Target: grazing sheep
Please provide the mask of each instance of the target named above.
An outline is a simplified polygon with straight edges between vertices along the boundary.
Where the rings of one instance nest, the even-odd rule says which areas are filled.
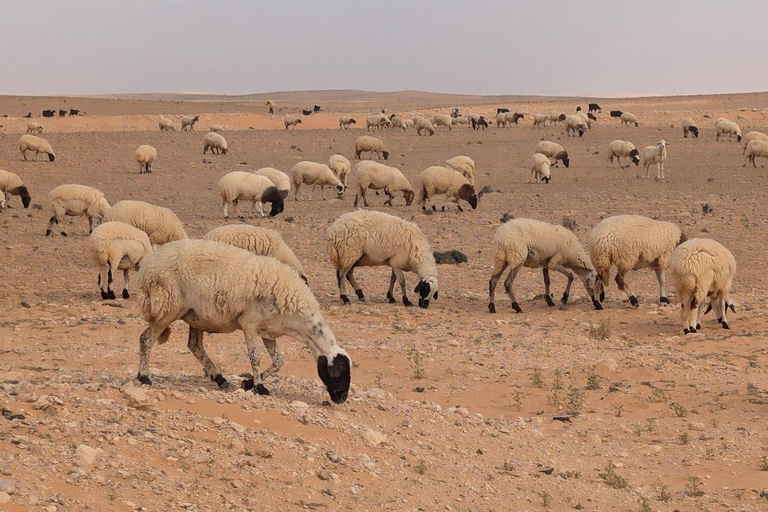
[[[291,127],[295,129],[298,124],[302,124],[302,120],[299,117],[291,115],[286,115],[283,119],[285,130],[288,130],[290,126]]]
[[[557,125],[561,122],[564,122],[567,116],[563,113],[558,111],[550,111],[548,118],[549,116],[550,125],[555,124],[553,125]]]
[[[431,122],[427,119],[420,116],[414,116],[413,121],[414,121],[416,130],[418,135],[421,136],[423,132],[431,136],[435,133],[434,127]]]
[[[71,116],[79,116],[80,114],[80,110],[78,109],[70,109],[69,114]],[[83,115],[86,115],[85,111],[84,113],[83,111]]]
[[[568,115],[564,122],[566,130],[568,136],[575,136],[577,131],[580,137],[582,137],[584,133],[588,128],[586,123],[583,118],[577,115]]]
[[[167,244],[147,258],[138,275],[140,304],[145,320],[150,324],[140,337],[140,364],[137,378],[143,384],[150,385],[149,362],[153,345],[166,343],[171,333],[171,323],[183,319],[189,326],[188,347],[203,366],[207,375],[221,388],[229,387],[219,366],[208,357],[203,344],[203,333],[243,331],[253,376],[242,383],[243,388],[262,395],[270,395],[262,380],[279,371],[283,361],[275,341],[277,337],[287,334],[305,343],[316,360],[319,375],[326,387],[333,402],[342,404],[347,398],[351,377],[351,362],[347,353],[337,345],[335,337],[323,318],[318,302],[295,270],[273,258],[256,256],[245,250],[222,243],[203,240],[185,240]],[[272,365],[260,374],[258,342],[261,338],[272,359]]]
[[[616,110],[612,110],[611,112],[610,110],[610,117],[615,118],[620,118],[624,112]]]
[[[356,124],[356,120],[353,118],[349,116],[344,115],[340,117],[339,122],[340,129],[349,129],[350,125],[355,124]]]
[[[33,121],[34,122],[29,122],[26,127],[26,133],[38,135],[42,133],[44,129],[44,127],[38,123]]]
[[[215,125],[211,125],[210,130],[208,131],[212,132],[219,133],[224,131],[224,128],[222,126],[213,124]]]
[[[214,132],[209,132],[204,138],[204,154],[206,154],[209,148],[213,154],[218,154],[216,155],[225,154],[228,152],[228,145],[226,140],[221,134]]]
[[[713,309],[717,320],[725,330],[730,328],[726,314],[729,306],[734,313],[735,308],[729,297],[733,279],[736,272],[736,262],[731,252],[715,240],[695,238],[680,244],[671,255],[669,266],[670,276],[682,305],[682,321],[685,334],[697,332],[701,327],[701,318],[705,299],[709,297],[710,303],[706,313]]]
[[[549,120],[549,116],[545,114],[534,114],[533,119],[533,127],[540,126],[544,127],[548,121]]]
[[[743,146],[743,154],[746,154],[746,147],[751,141],[756,139],[768,141],[768,135],[761,132],[755,131],[751,131],[744,135],[741,142]]]
[[[586,125],[587,129],[591,129],[592,125],[592,120],[596,120],[596,117],[594,115],[582,112],[577,112],[575,115],[579,117],[583,120]]]
[[[524,119],[524,114],[518,113],[504,112],[506,113],[498,113],[496,117],[496,121],[497,125],[502,127],[507,125],[518,124],[520,119]]]
[[[194,124],[199,120],[199,116],[195,115],[196,116],[184,116],[181,121],[182,125],[182,131],[186,131],[188,127],[190,131],[194,130]]]
[[[383,128],[391,126],[391,122],[388,117],[382,114],[378,114],[376,115],[370,116],[366,119],[366,123],[367,131],[372,132],[370,131],[382,130]]]
[[[34,151],[36,156],[40,153],[46,154],[52,163],[55,159],[55,155],[50,144],[47,140],[41,138],[33,135],[25,134],[19,140],[19,149],[22,155],[23,160],[27,161],[26,152],[29,151]]]
[[[8,206],[7,201],[11,195],[20,196],[24,208],[28,208],[31,202],[31,197],[27,188],[19,176],[13,173],[0,169],[0,209],[4,209]]]
[[[436,207],[432,198],[437,194],[444,194],[454,202],[456,203],[459,211],[463,211],[459,201],[462,200],[467,201],[473,209],[477,209],[478,197],[474,188],[463,174],[450,168],[438,166],[432,166],[423,171],[420,176],[420,183],[419,192],[416,199],[417,204],[421,204],[423,211],[426,211],[426,201],[430,200],[432,210],[436,212]],[[441,209],[445,211],[445,205]]]
[[[161,116],[158,121],[158,123],[160,131],[175,131],[175,128],[172,121],[168,119]]]
[[[745,149],[746,158],[745,159],[744,168],[750,161],[756,168],[755,157],[764,157],[768,158],[768,141],[759,139],[754,140],[750,141]]]
[[[391,122],[391,126],[394,128],[400,128],[405,131],[409,127],[408,122],[409,120],[404,119],[393,115],[390,120]]]
[[[361,136],[355,140],[355,158],[360,160],[362,152],[371,152],[371,159],[373,152],[377,154],[378,159],[382,159],[387,160],[389,156],[389,151],[384,143],[379,139],[369,136]]]
[[[664,163],[667,157],[666,146],[670,144],[663,139],[653,146],[647,146],[643,149],[642,156],[643,168],[646,174],[645,179],[649,178],[649,168],[651,164],[657,164],[657,179],[664,179]]]
[[[48,195],[52,212],[46,232],[46,236],[51,235],[53,225],[62,223],[66,216],[87,216],[89,224],[89,234],[93,232],[94,219],[101,220],[111,207],[100,190],[92,187],[75,184],[66,184],[54,188]],[[62,226],[61,235],[68,236]]]
[[[651,267],[656,274],[659,285],[659,303],[670,303],[665,293],[665,271],[674,249],[686,239],[684,233],[676,224],[660,221],[637,215],[619,215],[604,219],[591,230],[588,243],[591,260],[601,280],[596,287],[595,292],[601,303],[605,298],[604,288],[609,284],[611,266],[615,266],[617,272],[615,280],[620,290],[626,293],[632,306],[638,307],[639,303],[625,279],[625,275],[630,271]]]
[[[722,135],[728,134],[730,142],[732,135],[736,135],[737,142],[741,142],[742,138],[740,127],[734,122],[722,119],[717,122],[716,127],[717,134],[716,135],[716,141],[718,141]]]
[[[51,118],[55,116],[56,111],[54,110],[43,110],[42,113],[42,117]]]
[[[629,126],[633,123],[636,127],[640,126],[636,116],[633,113],[625,112],[620,115],[621,125],[625,126]]]
[[[120,222],[106,222],[95,228],[89,238],[92,259],[99,271],[98,281],[102,300],[115,299],[112,270],[124,270],[124,285],[122,293],[123,300],[129,298],[128,286],[130,269],[139,270],[145,259],[152,251],[151,243],[146,233],[130,225]]]
[[[482,128],[484,131],[489,125],[489,124],[487,120],[484,116],[480,116],[479,119],[475,120],[474,117],[471,121],[471,123],[473,130],[478,130],[476,129]]]
[[[324,186],[334,186],[339,197],[343,194],[345,186],[328,166],[324,164],[308,161],[301,161],[294,165],[291,171],[291,182],[294,189],[294,200],[298,201],[304,199],[299,197],[299,193],[301,185],[319,185],[321,190],[322,199],[325,200],[324,191]],[[313,200],[314,186],[309,196],[309,200]]]
[[[698,138],[699,132],[695,121],[691,118],[687,118],[682,121],[682,126],[684,138],[687,138],[690,131],[694,138]]]
[[[464,116],[460,116],[452,119],[452,124],[455,125],[465,125],[469,127],[471,125],[471,121],[468,117]]]
[[[456,156],[446,161],[445,164],[449,167],[459,172],[465,176],[471,185],[475,184],[474,172],[475,166],[475,162],[467,156]]]
[[[139,201],[128,200],[118,202],[104,214],[104,222],[115,221],[123,222],[143,231],[147,234],[154,249],[163,244],[178,240],[187,239],[188,237],[180,220],[170,209]]]
[[[347,158],[339,154],[333,154],[329,159],[328,165],[333,172],[339,179],[346,189],[347,186],[347,175],[351,168],[351,163]]]
[[[217,227],[209,232],[202,238],[205,240],[223,243],[246,250],[258,256],[265,256],[274,258],[296,270],[304,281],[308,282],[303,266],[290,248],[285,243],[277,231],[245,224],[236,224]]]
[[[489,312],[496,313],[494,300],[497,283],[506,269],[512,267],[503,285],[512,302],[512,308],[519,314],[522,310],[516,299],[513,289],[514,281],[521,267],[542,268],[545,287],[545,300],[548,306],[555,306],[550,289],[550,269],[559,272],[567,277],[568,282],[561,300],[562,304],[567,304],[575,272],[583,283],[592,300],[594,307],[599,310],[603,308],[595,297],[595,287],[597,275],[586,252],[574,233],[564,227],[526,218],[519,218],[503,223],[496,231],[493,239],[494,261],[494,269],[489,284]]]
[[[60,118],[65,117],[66,117],[68,111],[61,109],[60,108],[58,113]]]
[[[610,145],[608,159],[611,164],[615,156],[621,169],[625,169],[620,160],[622,156],[629,158],[631,162],[634,162],[636,166],[639,165],[640,159],[639,153],[634,144],[630,142],[621,140],[614,140]]]
[[[402,192],[407,206],[411,204],[415,196],[412,186],[399,169],[372,161],[364,161],[358,163],[353,171],[354,181],[356,184],[356,193],[353,206],[358,207],[358,198],[362,197],[364,206],[369,206],[366,197],[366,192],[368,189],[377,190],[384,190],[387,197],[385,205],[392,206],[392,201],[396,192]]]
[[[591,112],[601,112],[601,109],[599,105],[595,103],[589,103],[588,107],[588,111]]]
[[[549,141],[540,141],[535,148],[535,153],[539,153],[548,157],[554,161],[552,166],[556,166],[558,161],[562,161],[566,168],[568,168],[570,163],[569,157],[567,151],[559,144]]]
[[[151,173],[151,166],[157,157],[157,150],[153,146],[147,145],[141,145],[136,149],[135,156],[136,160],[140,165],[140,174],[147,173]]]
[[[531,182],[535,176],[537,184],[538,183],[542,182],[549,183],[551,178],[550,171],[550,161],[548,157],[539,153],[537,153],[532,156],[532,161],[531,176],[527,182]]]
[[[441,126],[445,126],[452,132],[452,118],[448,115],[438,114],[433,117],[432,122],[434,127]]]
[[[404,119],[405,127],[408,128],[414,128],[415,124],[413,119]]]
[[[274,168],[268,167],[266,168],[261,168],[254,172],[254,174],[267,177],[271,180],[277,189],[282,199],[286,199],[291,188],[291,181],[289,176],[285,173]]]
[[[327,228],[327,250],[330,261],[336,269],[336,275],[342,301],[346,304],[351,303],[345,292],[345,279],[349,281],[360,301],[365,301],[364,293],[355,280],[353,273],[355,267],[388,265],[392,270],[389,289],[386,296],[390,303],[396,302],[393,293],[395,281],[399,281],[402,294],[402,301],[405,306],[412,306],[407,296],[405,278],[403,272],[408,271],[416,273],[420,280],[414,291],[419,294],[419,307],[428,308],[431,298],[438,299],[438,273],[432,250],[428,241],[419,228],[414,224],[381,212],[359,210],[343,214]]]
[[[273,217],[285,210],[283,199],[275,185],[268,177],[242,171],[233,171],[223,176],[218,183],[218,187],[224,210],[224,218],[228,219],[228,205],[233,205],[235,212],[241,220],[245,217],[239,212],[239,201],[251,201],[251,218],[253,215],[253,210],[256,205],[261,216],[264,217],[263,202],[271,202],[271,210],[269,216]]]

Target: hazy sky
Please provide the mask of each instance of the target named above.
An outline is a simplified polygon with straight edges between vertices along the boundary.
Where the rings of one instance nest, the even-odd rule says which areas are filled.
[[[624,95],[739,92],[768,90],[768,69],[766,65],[768,1],[659,0],[507,1],[400,0],[356,1],[324,0],[297,1],[281,0],[0,0],[0,94],[85,94],[188,91],[235,94],[308,89],[360,89],[380,91],[411,89],[456,93],[620,96]]]

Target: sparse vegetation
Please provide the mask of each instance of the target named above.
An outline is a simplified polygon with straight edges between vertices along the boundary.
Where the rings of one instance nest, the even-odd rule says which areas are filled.
[[[616,472],[617,467],[611,461],[602,472],[598,473],[598,476],[606,485],[615,489],[625,489],[628,485],[627,480]]]
[[[595,325],[594,324],[589,326],[588,333],[590,337],[596,340],[608,340],[611,335],[611,326],[610,321],[606,319],[607,320],[602,320],[599,324]]]
[[[421,357],[421,353],[415,349],[411,349],[409,353],[409,360],[411,367],[413,371],[413,378],[418,380],[419,379],[423,379],[425,376],[425,372],[422,361]]]
[[[577,221],[574,219],[568,216],[564,216],[561,222],[562,226],[569,230],[573,232],[575,232],[577,227]]]
[[[482,194],[492,193],[493,192],[493,188],[490,186],[489,185],[485,185],[480,191],[479,193]]]
[[[681,404],[677,402],[671,402],[669,405],[678,417],[686,417],[687,415],[687,409]]]
[[[543,380],[542,373],[539,369],[535,369],[533,373],[531,375],[531,382],[534,387],[538,388],[542,388],[543,386]]]
[[[670,493],[668,485],[661,485],[657,490],[657,499],[663,503],[667,503],[671,501],[672,497],[671,493]]]
[[[597,390],[601,388],[600,378],[595,372],[594,367],[590,367],[590,369],[587,375],[587,379],[586,390]]]
[[[690,442],[690,436],[688,433],[684,433],[679,436],[679,438],[680,442],[684,445],[688,445]]]
[[[468,262],[468,258],[465,254],[458,250],[454,249],[449,251],[439,252],[435,251],[433,255],[437,264],[455,264],[464,263]]]
[[[701,488],[701,481],[698,477],[690,476],[685,486],[685,495],[689,497],[700,497],[704,495],[704,492]]]
[[[653,510],[647,498],[643,496],[642,496],[638,499],[638,503],[640,506],[640,512],[653,512]]]
[[[622,417],[624,408],[622,404],[616,404],[615,407],[615,416],[618,417]]]
[[[501,218],[500,221],[501,223],[505,223],[509,221],[514,219],[514,217],[508,213],[504,213]]]
[[[759,466],[760,471],[768,471],[768,456],[764,454],[765,455],[761,455],[760,459]]]
[[[414,470],[420,475],[422,475],[426,474],[428,469],[426,464],[424,460],[422,458],[416,466],[414,466]]]
[[[552,389],[556,390],[560,390],[564,389],[563,383],[562,380],[562,370],[558,369],[556,369],[553,373],[553,380]]]
[[[584,393],[578,388],[570,385],[565,396],[565,412],[571,416],[575,416],[579,414],[584,405]]]
[[[515,390],[512,397],[513,399],[514,404],[518,412],[522,411],[522,395],[519,390]]]
[[[702,215],[706,216],[708,214],[713,214],[714,209],[707,204],[709,203],[704,203],[701,205],[702,211]]]
[[[548,492],[544,491],[540,491],[542,492],[538,493],[542,500],[542,506],[545,508],[550,508],[551,503],[551,496]]]

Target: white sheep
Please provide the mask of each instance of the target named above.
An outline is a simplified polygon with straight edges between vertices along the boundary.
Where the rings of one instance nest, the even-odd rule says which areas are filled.
[[[188,237],[180,220],[170,209],[140,201],[124,200],[118,202],[104,214],[104,222],[115,221],[123,222],[143,231],[148,235],[154,249],[163,244],[178,240],[187,239]]]
[[[467,201],[473,209],[477,209],[478,197],[474,188],[463,174],[450,168],[438,166],[431,166],[421,173],[419,191],[416,198],[417,204],[421,204],[423,211],[426,211],[426,201],[430,200],[432,210],[436,211],[433,197],[438,194],[444,194],[454,202],[456,203],[459,211],[463,211],[459,201],[462,200]],[[441,209],[445,211],[445,205]]]
[[[655,164],[657,165],[657,179],[664,179],[664,163],[667,157],[666,146],[670,144],[663,139],[655,145],[651,146],[647,146],[643,149],[642,156],[643,169],[646,171],[645,179],[649,178],[649,172],[650,165]]]
[[[404,131],[406,131],[409,126],[408,125],[408,120],[392,115],[394,116],[390,119],[392,128],[400,128]]]
[[[565,121],[567,115],[559,111],[551,111],[548,116],[549,122],[550,125],[555,124],[553,125],[557,125],[561,122]]]
[[[199,120],[199,116],[195,115],[196,116],[184,116],[181,121],[182,125],[182,131],[190,130],[194,130],[194,124]]]
[[[160,131],[175,131],[175,128],[172,121],[168,119],[161,116],[158,121],[158,123]]]
[[[326,200],[324,193],[324,186],[330,186],[335,187],[338,196],[342,195],[345,189],[344,185],[327,165],[320,163],[308,161],[301,161],[294,165],[291,171],[291,181],[294,192],[294,200],[298,201],[304,199],[299,197],[300,187],[303,185],[319,185],[321,189],[322,200]],[[309,196],[309,200],[313,200],[314,186]]]
[[[544,127],[548,121],[549,120],[549,116],[545,114],[534,114],[533,117],[533,127],[540,126]]]
[[[694,138],[698,138],[699,133],[697,125],[695,121],[691,118],[686,118],[681,122],[682,126],[684,138],[688,138],[688,133],[692,134]]]
[[[740,127],[734,122],[723,119],[718,121],[716,125],[716,141],[719,141],[720,137],[726,134],[728,134],[730,142],[732,136],[736,134],[737,142],[741,142],[742,138]]]
[[[306,274],[302,265],[294,253],[283,240],[281,236],[277,231],[245,224],[237,224],[218,227],[208,232],[202,239],[206,240],[223,243],[246,250],[258,256],[265,256],[274,258],[296,270],[305,282],[307,282]]]
[[[531,176],[528,181],[531,182],[535,177],[537,183],[544,182],[549,183],[551,178],[550,161],[548,157],[539,153],[537,153],[532,156]]]
[[[399,169],[376,162],[372,161],[364,161],[358,163],[352,173],[356,189],[356,193],[354,202],[354,206],[358,207],[358,199],[362,197],[364,206],[369,206],[366,197],[366,192],[368,189],[377,190],[384,190],[387,197],[384,205],[392,206],[392,201],[396,192],[402,192],[407,206],[411,204],[415,196],[412,186]]]
[[[764,140],[757,139],[750,141],[745,149],[745,154],[746,154],[744,166],[746,166],[748,161],[753,164],[753,167],[756,167],[755,160],[756,157],[764,157],[768,158],[768,141]]]
[[[361,136],[355,140],[355,158],[360,160],[362,152],[370,152],[371,154],[376,153],[379,159],[381,159],[383,155],[384,160],[388,159],[390,153],[386,145],[379,139],[369,136]]]
[[[578,132],[580,138],[585,133],[588,129],[587,124],[581,116],[575,115],[567,115],[564,123],[568,137],[573,136]]]
[[[46,154],[52,163],[55,159],[55,154],[50,144],[47,140],[41,138],[30,134],[24,134],[19,140],[19,149],[22,155],[24,161],[28,160],[26,156],[27,151],[34,151],[36,156],[40,153]]]
[[[336,275],[341,300],[346,304],[350,303],[345,291],[345,280],[349,281],[360,301],[365,301],[364,293],[355,280],[353,273],[355,267],[388,265],[392,270],[390,285],[386,296],[390,304],[396,302],[393,294],[395,281],[398,280],[402,293],[402,301],[405,306],[412,306],[407,296],[405,278],[403,272],[408,271],[416,273],[420,280],[414,291],[419,294],[419,306],[427,309],[431,298],[438,299],[438,276],[436,264],[429,242],[419,228],[414,224],[401,219],[381,212],[358,210],[342,215],[327,228],[327,250],[330,261],[336,270]]]
[[[286,115],[283,119],[285,130],[289,130],[289,127],[296,128],[297,124],[302,124],[302,120],[298,117],[293,115]]]
[[[609,283],[611,267],[617,267],[615,280],[620,290],[625,292],[632,306],[638,307],[639,303],[624,277],[630,271],[651,267],[656,274],[659,286],[659,303],[669,303],[665,290],[665,272],[674,249],[686,239],[682,230],[674,223],[660,221],[637,215],[619,215],[604,219],[593,228],[589,236],[588,245],[592,263],[601,279],[596,287],[595,292],[601,302],[605,299],[605,288]]]
[[[471,125],[471,121],[465,114],[464,116],[460,116],[455,118],[452,118],[452,124],[455,125],[465,125],[469,126]]]
[[[635,114],[627,112],[623,112],[620,117],[621,125],[625,126],[629,126],[633,124],[637,127],[640,125]]]
[[[124,270],[124,284],[122,296],[125,300],[129,298],[128,286],[130,269],[139,270],[147,255],[152,253],[151,243],[146,233],[128,224],[113,221],[104,223],[94,229],[89,238],[92,259],[99,271],[98,281],[102,300],[115,299],[112,270]]]
[[[233,205],[235,212],[240,219],[244,218],[239,209],[239,200],[252,202],[250,214],[252,218],[254,206],[257,206],[259,214],[264,218],[263,203],[267,202],[271,203],[271,210],[269,216],[273,217],[285,210],[283,199],[275,185],[268,177],[242,171],[233,171],[223,176],[218,183],[218,188],[222,201],[224,212],[224,218],[228,219],[228,206]]]
[[[518,124],[519,120],[525,118],[524,114],[517,113],[511,112],[503,112],[497,113],[496,120],[497,126],[504,127],[507,125]]]
[[[413,121],[418,135],[421,136],[423,132],[431,136],[435,133],[434,127],[431,122],[427,119],[420,116],[414,116]]]
[[[289,176],[285,173],[274,168],[266,167],[253,172],[254,174],[267,177],[271,180],[277,189],[280,195],[284,200],[287,196],[291,188],[291,181]]]
[[[11,172],[0,169],[0,209],[4,209],[8,206],[7,202],[10,196],[20,196],[24,208],[28,208],[31,202],[31,197],[27,188],[19,176]]]
[[[415,124],[413,119],[404,119],[405,128],[414,128]]]
[[[634,144],[628,141],[619,140],[615,140],[609,144],[608,160],[612,164],[615,156],[621,169],[625,169],[620,160],[623,157],[629,158],[631,162],[635,163],[636,166],[639,165],[640,159],[639,153]]]
[[[522,309],[516,299],[513,288],[515,279],[521,267],[542,268],[545,287],[545,301],[550,306],[555,306],[550,289],[550,269],[559,272],[567,277],[568,282],[561,300],[562,304],[567,304],[575,272],[583,283],[596,309],[602,309],[601,304],[596,300],[594,291],[597,275],[586,252],[574,233],[564,227],[526,218],[519,218],[504,223],[497,229],[493,238],[494,268],[489,284],[489,312],[496,313],[494,300],[496,286],[504,271],[511,266],[510,271],[504,283],[505,289],[512,302],[512,307],[517,313],[521,313]]]
[[[695,238],[687,241],[678,246],[672,254],[669,264],[670,276],[682,305],[682,322],[685,334],[697,332],[701,327],[701,319],[705,299],[709,297],[710,303],[706,313],[713,309],[717,320],[725,330],[730,328],[726,314],[729,306],[734,313],[735,308],[729,297],[737,265],[732,253],[715,240]]]
[[[32,121],[27,124],[26,129],[26,133],[29,134],[33,134],[38,135],[42,133],[44,129],[44,127],[38,123],[33,121]]]
[[[147,173],[151,173],[151,166],[157,157],[157,151],[152,145],[141,145],[136,149],[135,156],[136,160],[140,165],[140,174]]]
[[[225,154],[228,152],[228,145],[226,140],[221,134],[214,132],[210,132],[205,135],[204,140],[204,154],[206,154],[209,148],[212,154],[218,154],[216,155]]]
[[[59,185],[51,191],[48,196],[52,212],[46,232],[46,236],[50,236],[54,224],[58,225],[68,216],[87,216],[89,224],[89,233],[93,233],[94,220],[101,220],[111,207],[100,190],[87,186],[75,184]],[[62,226],[61,235],[68,236]]]
[[[449,167],[459,172],[465,176],[471,185],[475,185],[474,171],[475,167],[475,163],[469,156],[456,156],[446,161],[445,164]]]
[[[391,126],[391,122],[388,117],[382,114],[376,114],[378,115],[369,116],[366,120],[366,126],[368,131],[382,130],[383,128]]]
[[[448,115],[438,114],[433,117],[432,122],[433,126],[435,127],[439,126],[443,126],[447,127],[452,132],[452,118]]]
[[[550,158],[551,162],[554,159],[553,166],[556,166],[558,161],[562,161],[566,168],[568,168],[570,162],[568,154],[564,147],[559,144],[549,141],[540,141],[535,147],[534,152],[542,154]]]
[[[221,389],[229,386],[219,366],[211,360],[205,351],[203,343],[203,332],[224,332],[243,331],[253,376],[242,383],[243,388],[262,395],[270,395],[262,380],[280,370],[282,359],[275,340],[285,334],[304,342],[316,360],[318,373],[334,403],[342,403],[347,399],[351,378],[351,362],[347,353],[337,345],[335,337],[322,316],[318,302],[295,270],[273,258],[256,256],[245,250],[222,243],[202,240],[185,240],[167,244],[148,257],[139,272],[139,300],[144,317],[149,325],[140,336],[140,359],[138,379],[142,384],[151,385],[149,374],[151,350],[156,341],[160,346],[170,338],[172,322],[182,320],[189,325],[188,347],[203,366],[206,373]],[[272,365],[260,374],[258,345],[261,338],[272,359]]]
[[[224,129],[221,125],[213,124],[215,125],[211,125],[209,131],[212,132],[219,133],[224,131]]]
[[[742,139],[741,144],[743,147],[743,154],[746,154],[746,148],[750,141],[757,139],[760,140],[768,141],[768,136],[764,133],[757,131],[749,131]]]
[[[356,124],[356,120],[350,116],[344,115],[340,117],[339,122],[340,129],[349,129],[350,125],[355,124]]]
[[[345,188],[347,187],[347,175],[351,168],[351,163],[347,158],[339,154],[333,154],[329,159],[328,166],[341,181]]]

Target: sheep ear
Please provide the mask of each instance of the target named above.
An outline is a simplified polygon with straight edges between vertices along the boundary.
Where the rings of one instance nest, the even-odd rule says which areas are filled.
[[[438,299],[438,292],[436,291],[433,296],[433,299],[436,300]]]
[[[425,284],[423,280],[421,281],[419,281],[414,290],[415,293],[420,293],[420,292],[423,288]]]

